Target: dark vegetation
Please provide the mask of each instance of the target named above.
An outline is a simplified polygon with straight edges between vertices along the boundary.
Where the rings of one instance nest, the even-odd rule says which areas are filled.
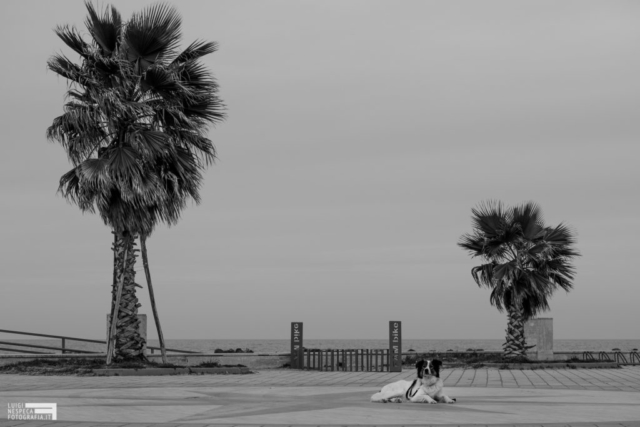
[[[44,375],[64,375],[87,376],[96,376],[94,369],[143,369],[166,368],[184,368],[188,366],[169,363],[164,363],[133,361],[113,363],[107,367],[103,358],[98,359],[78,358],[76,359],[37,359],[0,366],[0,374]],[[191,367],[199,368],[247,367],[240,364],[234,365],[223,365],[216,362],[210,361],[201,363]]]
[[[216,349],[215,349],[214,353],[254,353],[254,351],[250,349],[246,349],[244,350],[240,348],[234,349],[223,350],[223,349],[218,348]]]
[[[208,362],[202,362],[197,365],[192,366],[192,367],[201,368],[209,368],[228,367],[246,367],[245,365],[239,364],[234,365],[226,364],[222,365],[217,362],[210,361]]]
[[[505,369],[509,369],[509,364],[532,364],[561,365],[569,363],[602,363],[608,361],[598,360],[584,360],[577,357],[573,357],[567,360],[545,361],[532,360],[527,358],[513,358],[505,359],[502,354],[477,352],[473,353],[465,353],[448,352],[446,353],[418,353],[403,358],[403,366],[414,366],[417,361],[423,359],[437,359],[442,360],[446,368],[457,367],[481,368],[487,364],[501,364],[500,368]]]

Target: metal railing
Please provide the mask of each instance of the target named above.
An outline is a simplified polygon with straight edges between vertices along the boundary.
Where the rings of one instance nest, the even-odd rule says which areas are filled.
[[[587,351],[582,351],[583,360],[599,360],[605,362],[615,362],[624,365],[633,365],[640,364],[640,354],[636,351],[632,351],[628,352],[628,359],[624,352],[618,350],[614,350],[610,352],[602,351],[597,352]],[[593,354],[597,353],[597,359]]]
[[[620,351],[616,351],[614,354],[614,356],[615,362],[623,364],[628,364],[627,360],[623,353]]]
[[[605,351],[600,351],[599,354],[599,360],[604,361],[613,361]]]
[[[51,335],[17,331],[0,329],[0,333],[14,334],[52,338],[61,340],[61,347],[55,347],[30,344],[26,344],[4,341],[0,341],[0,344],[21,347],[55,350],[61,351],[62,354],[70,353],[93,354],[101,354],[101,352],[89,351],[86,350],[72,349],[66,347],[66,341],[75,341],[102,344],[106,344],[106,341],[95,340],[65,336]],[[56,354],[49,352],[40,352],[20,349],[0,348],[0,350],[32,354]],[[166,351],[189,354],[198,354],[199,352],[166,348]],[[160,350],[160,347],[151,346],[147,346],[147,349],[151,350],[152,355],[154,350]]]

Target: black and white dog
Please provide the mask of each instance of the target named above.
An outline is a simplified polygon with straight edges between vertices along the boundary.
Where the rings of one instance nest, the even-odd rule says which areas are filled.
[[[372,402],[388,403],[387,402],[399,403],[406,399],[411,402],[418,403],[427,403],[434,404],[439,402],[450,403],[456,402],[456,398],[451,398],[444,394],[443,387],[443,382],[439,377],[439,370],[442,362],[438,360],[421,360],[416,363],[417,373],[417,377],[414,381],[401,380],[384,386],[381,391],[375,394],[371,398]]]

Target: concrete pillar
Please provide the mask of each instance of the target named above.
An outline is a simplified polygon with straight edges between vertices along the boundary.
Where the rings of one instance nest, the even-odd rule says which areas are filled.
[[[553,318],[537,318],[528,320],[525,324],[525,335],[528,344],[534,344],[528,340],[535,339],[535,349],[537,360],[553,360]]]
[[[139,332],[140,336],[144,339],[144,354],[148,354],[147,347],[147,314],[139,314],[137,315],[139,322]],[[106,315],[107,322],[106,329],[107,327],[106,334],[106,341],[108,344],[109,334],[110,330],[109,330],[111,314]],[[105,344],[105,353],[107,350],[107,344]]]

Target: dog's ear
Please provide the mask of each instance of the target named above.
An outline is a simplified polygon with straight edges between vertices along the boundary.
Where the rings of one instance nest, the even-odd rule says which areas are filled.
[[[425,363],[425,361],[423,360],[421,360],[416,363],[417,373],[418,378],[423,378],[423,367]]]
[[[442,361],[435,359],[431,361],[431,364],[434,368],[436,372],[436,377],[440,378],[439,377],[440,367],[443,365]]]

